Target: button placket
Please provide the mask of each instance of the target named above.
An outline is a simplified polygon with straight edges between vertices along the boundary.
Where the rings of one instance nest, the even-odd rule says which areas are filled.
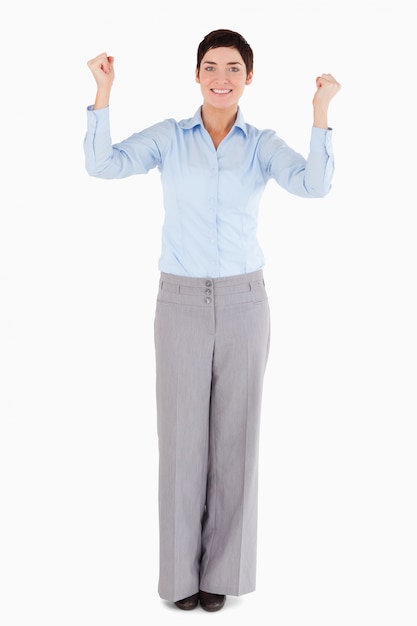
[[[212,285],[212,281],[208,280],[206,280],[205,284],[206,288],[204,294],[205,292],[205,296],[204,301],[206,304],[211,304],[212,300],[212,298],[210,297],[212,294],[212,288],[211,290]]]

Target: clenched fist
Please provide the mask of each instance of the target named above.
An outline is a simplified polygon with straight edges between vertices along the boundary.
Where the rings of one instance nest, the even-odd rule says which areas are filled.
[[[115,77],[114,68],[114,57],[108,56],[105,51],[94,58],[88,61],[87,64],[93,75],[97,84],[97,94],[94,108],[96,109],[108,106],[111,88]]]
[[[316,78],[316,84],[317,90],[313,98],[313,105],[323,105],[327,106],[331,100],[337,93],[340,90],[341,86],[335,79],[331,74],[326,73]]]
[[[316,78],[316,85],[317,89],[314,95],[313,100],[314,119],[313,126],[321,128],[328,129],[327,113],[330,101],[337,94],[341,87],[341,86],[330,73],[326,73]]]

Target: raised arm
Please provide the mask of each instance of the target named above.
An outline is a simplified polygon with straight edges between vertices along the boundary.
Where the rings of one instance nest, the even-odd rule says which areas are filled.
[[[318,128],[327,129],[328,127],[328,116],[327,118],[329,104],[333,97],[337,94],[341,87],[341,86],[331,74],[326,73],[316,78],[316,85],[317,89],[313,98],[313,126]]]
[[[94,58],[88,61],[87,64],[92,73],[97,84],[97,91],[94,106],[94,110],[104,108],[109,105],[110,95],[114,79],[114,57],[108,56],[105,51]]]

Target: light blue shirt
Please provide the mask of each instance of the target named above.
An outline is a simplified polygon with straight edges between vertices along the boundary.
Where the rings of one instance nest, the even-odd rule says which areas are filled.
[[[216,150],[210,136],[203,126],[200,108],[192,118],[179,121],[167,119],[112,145],[110,131],[108,107],[94,111],[90,105],[87,110],[87,130],[84,141],[86,168],[90,175],[106,179],[119,178],[146,173],[157,166],[161,176],[165,217],[162,232],[162,248],[158,266],[160,271],[177,275],[196,277],[223,277],[252,272],[263,268],[264,256],[257,240],[258,210],[262,194],[269,180],[273,179],[290,193],[307,198],[323,197],[330,191],[334,168],[331,129],[312,128],[308,159],[291,149],[272,129],[259,130],[245,122],[240,109],[233,127]]]

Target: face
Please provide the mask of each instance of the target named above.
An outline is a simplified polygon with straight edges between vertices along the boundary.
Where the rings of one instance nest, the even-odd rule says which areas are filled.
[[[247,76],[245,64],[238,50],[234,48],[224,47],[209,49],[202,59],[199,72],[196,69],[196,82],[200,84],[201,90],[205,104],[224,109],[237,106],[239,100],[244,90],[244,87],[252,82],[252,71]]]

